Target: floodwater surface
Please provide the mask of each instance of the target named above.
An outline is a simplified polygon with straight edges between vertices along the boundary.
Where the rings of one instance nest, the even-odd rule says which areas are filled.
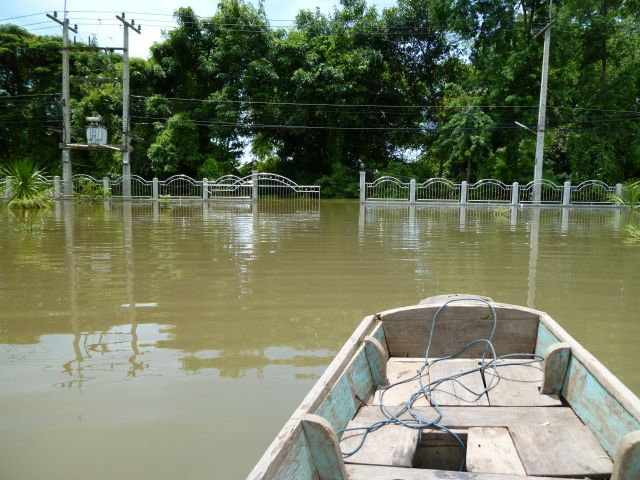
[[[356,202],[284,203],[266,202],[254,205],[185,204],[169,206],[112,202],[91,206],[60,202],[51,211],[24,218],[0,208],[0,479],[223,479],[244,477],[363,316],[385,309],[412,304],[429,295],[459,292],[487,295],[498,301],[521,304],[547,311],[637,394],[640,390],[640,288],[640,241],[632,241],[624,226],[639,219],[619,210],[504,209],[444,207],[360,207]]]

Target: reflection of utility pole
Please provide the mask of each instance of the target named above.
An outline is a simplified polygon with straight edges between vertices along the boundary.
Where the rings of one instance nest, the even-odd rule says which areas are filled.
[[[549,62],[552,19],[552,8],[553,0],[549,1],[549,23],[535,36],[537,37],[540,33],[544,32],[544,46],[540,97],[539,102],[539,114],[538,119],[536,148],[534,174],[534,187],[533,204],[540,204],[541,200],[541,184],[543,167],[545,124]]]
[[[66,17],[66,10],[65,17],[61,22],[57,17],[57,11],[54,15],[46,14],[47,17],[59,24],[63,27],[62,71],[62,90],[63,124],[62,155],[63,177],[63,193],[66,198],[72,197],[72,168],[70,160],[70,151],[66,146],[71,143],[70,99],[69,74],[69,41],[68,34],[69,30],[77,34],[77,24],[72,29],[69,25],[69,21]]]
[[[73,349],[77,366],[77,387],[82,388],[84,379],[83,368],[83,364],[84,356],[81,351],[80,346],[80,342],[82,334],[82,328],[78,306],[78,283],[76,259],[73,252],[74,238],[74,208],[72,202],[65,203],[64,209],[65,241],[66,248],[67,268],[69,275],[69,296],[71,328],[73,336]],[[73,373],[73,360],[71,360],[63,365],[64,370],[71,376]],[[74,383],[70,380],[69,386]]]
[[[540,208],[536,208],[531,211],[530,237],[529,246],[530,250],[528,274],[528,289],[527,306],[530,308],[535,308],[536,282],[537,273],[538,253],[540,218],[541,213]]]
[[[127,375],[131,377],[135,376],[138,370],[142,370],[144,367],[142,362],[136,361],[139,354],[137,330],[138,326],[135,297],[135,281],[134,258],[132,227],[132,206],[130,202],[126,202],[123,206],[124,236],[125,267],[126,271],[126,285],[129,315],[129,319],[131,327],[131,346],[132,354],[128,359],[131,367]]]
[[[131,199],[131,179],[130,156],[130,129],[129,106],[130,97],[129,92],[129,36],[128,32],[130,27],[135,32],[140,34],[141,26],[135,27],[135,20],[131,20],[131,23],[125,20],[125,14],[123,11],[122,16],[115,15],[123,24],[123,72],[122,85],[123,103],[122,126],[123,172],[123,195],[124,199]]]

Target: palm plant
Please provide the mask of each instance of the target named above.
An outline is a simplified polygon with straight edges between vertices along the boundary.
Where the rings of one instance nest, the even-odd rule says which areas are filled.
[[[12,208],[32,209],[33,208],[46,208],[50,206],[52,202],[50,189],[42,183],[41,179],[42,171],[29,158],[15,161],[9,165],[0,167],[0,175],[9,178],[10,196],[8,206]]]
[[[613,194],[609,194],[610,200],[620,205],[624,205],[628,207],[632,210],[634,210],[640,207],[640,183],[636,182],[637,183],[627,183],[623,185],[620,195]]]

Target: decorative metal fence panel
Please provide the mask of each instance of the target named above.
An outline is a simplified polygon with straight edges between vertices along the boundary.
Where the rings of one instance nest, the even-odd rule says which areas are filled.
[[[471,203],[510,203],[511,201],[512,185],[507,185],[499,181],[490,179],[483,179],[468,187],[468,201]]]
[[[578,186],[571,186],[570,203],[575,204],[612,204],[614,203],[610,195],[615,193],[615,187],[611,187],[601,181],[595,180],[589,180],[579,184]]]
[[[461,186],[443,178],[434,178],[426,181],[421,184],[416,184],[416,202],[460,202],[460,190]]]
[[[73,189],[72,191],[76,194],[81,194],[85,192],[90,192],[97,191],[102,188],[102,180],[99,180],[89,175],[83,174],[77,174],[73,176]]]
[[[132,198],[148,199],[153,197],[153,191],[152,182],[136,175],[130,175],[131,195]],[[110,193],[113,198],[124,198],[124,176],[110,181]]]
[[[158,182],[160,196],[169,196],[173,198],[202,198],[202,181],[197,181],[186,175],[175,175],[165,180]]]
[[[541,203],[552,204],[561,204],[563,200],[563,186],[558,185],[548,180],[541,180]],[[519,203],[533,203],[535,183],[532,181],[520,187],[519,194]]]
[[[366,184],[366,196],[367,200],[372,201],[399,202],[409,202],[410,184],[402,182],[395,177],[385,176]]]
[[[319,199],[320,195],[320,186],[299,185],[287,178],[278,174],[266,173],[257,173],[258,195],[260,198],[287,199]],[[253,176],[248,176],[243,179],[251,184],[253,181]]]
[[[233,175],[226,175],[213,181],[208,181],[207,190],[208,198],[214,200],[226,200],[251,199],[252,191],[252,186],[251,177],[240,178],[240,177]]]

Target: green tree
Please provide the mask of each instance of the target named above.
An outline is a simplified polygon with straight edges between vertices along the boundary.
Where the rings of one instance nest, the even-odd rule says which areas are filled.
[[[473,179],[490,177],[493,172],[490,162],[492,157],[491,130],[494,124],[490,116],[485,113],[478,105],[480,98],[469,95],[459,86],[450,83],[446,88],[444,107],[440,115],[441,122],[438,135],[434,144],[434,148],[441,153],[440,157],[445,159],[445,170],[449,178],[463,179],[468,182]]]
[[[157,176],[165,178],[171,175],[182,173],[195,176],[200,164],[201,155],[197,144],[198,130],[194,122],[181,113],[178,113],[169,118],[166,124],[157,124],[158,134],[148,150],[148,155],[151,161],[152,169]]]

